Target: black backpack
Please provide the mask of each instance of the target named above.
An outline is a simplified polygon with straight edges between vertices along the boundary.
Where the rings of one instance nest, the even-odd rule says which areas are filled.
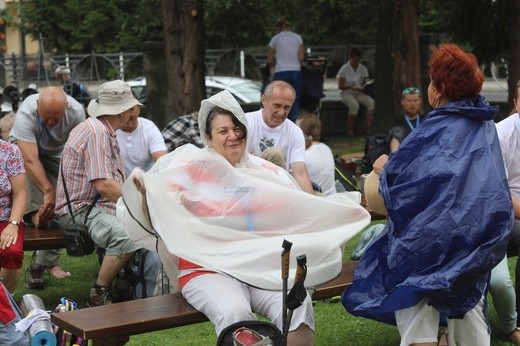
[[[75,80],[69,80],[64,83],[63,88],[64,91],[75,99],[85,107],[87,107],[91,99],[87,86],[83,83]]]
[[[161,263],[158,253],[143,249],[138,249],[135,254],[133,260],[124,267],[117,280],[113,293],[113,302],[119,302],[150,297],[160,294],[160,288],[157,286],[161,272]]]
[[[366,174],[371,172],[373,164],[378,157],[384,154],[389,154],[390,150],[389,144],[391,138],[389,134],[375,134],[367,137],[365,145],[364,154],[361,171],[362,174]]]
[[[335,180],[341,183],[342,186],[344,187],[345,191],[360,191],[358,187],[357,182],[354,176],[351,172],[350,172],[340,163],[338,159],[335,159]]]

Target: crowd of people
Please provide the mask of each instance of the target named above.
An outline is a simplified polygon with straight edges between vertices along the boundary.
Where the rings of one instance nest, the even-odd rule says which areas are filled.
[[[104,253],[97,276],[91,288],[88,306],[111,304],[114,281],[122,269],[142,246],[129,238],[124,226],[116,216],[115,204],[122,194],[121,186],[136,166],[146,171],[170,151],[175,152],[190,145],[207,147],[217,152],[234,165],[259,170],[259,177],[267,174],[276,194],[282,185],[301,197],[292,197],[291,204],[302,198],[301,193],[310,196],[315,194],[306,167],[304,135],[298,126],[288,119],[290,109],[296,97],[295,91],[287,82],[275,81],[268,85],[262,97],[264,107],[258,111],[244,114],[233,96],[227,93],[223,104],[211,99],[204,101],[201,110],[175,119],[161,132],[151,121],[139,117],[140,104],[134,97],[128,84],[120,79],[102,84],[96,99],[92,100],[86,109],[60,87],[46,87],[23,101],[16,115],[5,119],[11,120],[12,126],[6,125],[6,136],[12,143],[2,142],[6,166],[3,170],[9,189],[4,189],[6,210],[0,241],[2,252],[2,278],[9,291],[14,292],[18,284],[23,258],[23,230],[26,223],[43,229],[57,224],[63,228],[77,220],[84,220],[90,237]],[[205,303],[198,305],[199,294],[185,289],[194,269],[192,261],[179,261],[180,281],[185,297],[214,320],[217,334],[231,323],[253,318],[255,311],[265,315],[282,327],[281,320],[277,317],[282,299],[279,291],[249,287],[250,293],[259,296],[252,301],[249,313],[234,309],[245,302],[238,300],[232,304],[224,304],[234,313],[228,315],[228,320],[219,321],[220,306],[211,307]],[[75,277],[59,265],[60,250],[36,251],[26,275],[26,283],[29,289],[44,289],[44,272],[48,273],[59,279]],[[314,328],[311,300],[309,295],[303,307],[294,312],[288,335],[289,344],[299,345],[312,344]],[[351,212],[335,214],[342,215],[336,223],[346,224],[349,213],[358,214],[351,219],[358,222],[354,228],[358,233],[368,221],[368,214],[357,204],[347,198],[343,207]],[[334,259],[329,265],[341,264],[341,248],[348,239],[343,235],[335,238]],[[273,296],[266,305],[256,305],[255,301],[263,302],[262,295]],[[220,106],[210,110],[203,106],[215,102]],[[329,280],[336,269],[327,273]],[[233,287],[233,280],[224,286]],[[283,208],[275,208],[276,212],[282,212]],[[186,283],[182,279],[187,270]],[[262,159],[263,154],[271,161]],[[319,243],[313,242],[311,249]],[[213,280],[213,275],[205,278]]]
[[[143,246],[132,234],[118,212],[126,184],[132,185],[143,207],[141,213],[156,227],[161,241],[159,254],[171,279],[176,281],[184,297],[214,324],[217,335],[236,322],[256,319],[256,313],[269,318],[281,331],[284,327],[281,312],[283,297],[272,275],[272,262],[258,267],[259,279],[230,263],[228,256],[207,253],[205,243],[233,254],[239,262],[248,263],[242,256],[267,256],[273,241],[288,237],[301,242],[301,249],[311,253],[329,252],[312,265],[337,269],[320,271],[309,265],[309,281],[320,283],[333,278],[341,261],[343,244],[367,225],[370,219],[365,209],[336,190],[333,152],[321,139],[321,121],[318,115],[299,110],[303,38],[291,31],[287,19],[277,23],[277,33],[268,44],[268,62],[275,72],[261,95],[261,109],[245,114],[233,96],[225,91],[202,101],[200,109],[173,119],[162,131],[150,120],[140,117],[140,104],[125,81],[115,80],[102,84],[96,98],[76,100],[78,82],[71,78],[69,69],[59,66],[55,75],[64,87],[48,87],[24,99],[17,112],[0,118],[0,278],[9,292],[14,293],[19,282],[23,260],[23,234],[26,223],[41,228],[70,225],[76,218],[84,221],[90,237],[104,254],[90,292],[89,307],[111,304],[115,278]],[[422,91],[412,85],[401,90],[402,114],[396,115],[390,124],[390,153],[378,159],[364,189],[376,191],[366,203],[381,204],[388,219],[384,229],[365,249],[356,268],[353,283],[341,298],[349,313],[398,326],[402,345],[438,345],[440,327],[449,345],[490,345],[490,333],[486,304],[487,293],[491,293],[501,328],[516,345],[520,345],[517,310],[520,306],[520,262],[517,266],[514,286],[509,273],[507,257],[520,255],[520,166],[514,158],[520,146],[520,81],[516,88],[515,113],[495,125],[496,108],[479,95],[484,79],[475,57],[453,44],[444,44],[433,50],[429,63],[430,83],[426,94],[433,111],[422,115]],[[355,47],[337,74],[341,100],[348,108],[346,133],[351,137],[361,104],[367,109],[367,131],[372,130],[374,99],[363,90],[371,79],[361,60],[362,52]],[[29,289],[44,289],[44,272],[62,280],[75,278],[59,264],[60,249],[35,251],[25,279]],[[287,327],[289,345],[313,345],[315,329],[313,306],[308,293]],[[348,225],[350,233],[337,237],[337,228]],[[168,207],[181,210],[168,215],[157,212]],[[147,183],[147,174],[157,179],[162,185]],[[265,246],[257,247],[259,233]],[[168,237],[161,232],[174,226]],[[183,240],[170,241],[175,233]],[[237,250],[235,242],[241,242],[242,249]]]

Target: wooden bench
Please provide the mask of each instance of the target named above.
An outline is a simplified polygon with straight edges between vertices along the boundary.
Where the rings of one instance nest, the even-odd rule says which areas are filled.
[[[33,228],[26,227],[24,235],[24,245],[23,247],[24,251],[51,249],[65,248],[63,230],[60,228],[43,229]]]
[[[195,309],[184,299],[180,293],[176,293],[155,297],[78,310],[51,314],[51,322],[56,325],[86,340],[92,340],[94,345],[124,345],[132,335],[204,322],[208,321],[205,315]],[[312,295],[313,300],[322,300],[340,295],[352,282],[352,277],[356,262],[348,262],[343,265],[342,271],[338,277],[326,283],[316,287]]]
[[[63,233],[63,229],[59,228],[44,229],[32,228],[26,227],[24,235],[24,251],[65,248],[65,245]],[[368,211],[370,212],[372,221],[385,219],[386,216],[378,214],[372,211]]]

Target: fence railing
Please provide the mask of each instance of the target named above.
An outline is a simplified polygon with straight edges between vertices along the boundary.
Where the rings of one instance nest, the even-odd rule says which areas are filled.
[[[116,78],[125,79],[134,78],[143,75],[143,53],[139,52],[122,53],[105,53],[101,54],[93,51],[89,54],[41,55],[29,55],[23,56],[12,54],[0,57],[0,88],[9,85],[15,85],[19,87],[24,87],[31,83],[50,85],[54,82],[54,70],[61,65],[67,66],[72,71],[74,78],[84,81],[103,81]],[[261,79],[258,68],[260,63],[266,62],[267,47],[254,47],[241,49],[206,49],[205,61],[206,75],[232,75],[255,79]],[[317,56],[321,56],[327,59],[329,74],[335,74],[341,65],[345,62],[349,46],[312,46],[306,48],[307,53]],[[364,50],[366,63],[370,68],[375,50],[373,46],[360,47]]]

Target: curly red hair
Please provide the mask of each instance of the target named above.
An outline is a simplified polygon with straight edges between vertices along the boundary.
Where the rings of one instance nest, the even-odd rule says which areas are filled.
[[[451,43],[441,44],[438,48],[434,48],[429,63],[430,74],[431,82],[438,91],[444,90],[443,95],[451,100],[458,101],[463,99],[477,96],[481,91],[484,79],[484,75],[478,64],[476,57],[471,53],[467,53],[455,44]]]

